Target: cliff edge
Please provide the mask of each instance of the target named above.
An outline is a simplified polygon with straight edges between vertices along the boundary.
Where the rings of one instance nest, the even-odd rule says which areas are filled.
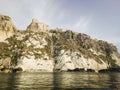
[[[98,72],[102,70],[107,70],[111,68],[119,68],[120,66],[120,55],[117,50],[116,46],[112,44],[105,41],[94,39],[93,39],[89,36],[85,34],[73,32],[72,30],[68,30],[64,31],[62,29],[58,29],[50,30],[48,25],[41,23],[37,20],[33,19],[31,24],[27,27],[27,29],[23,31],[21,30],[18,32],[16,28],[12,22],[10,17],[1,15],[0,18],[0,66],[0,70],[4,72],[5,68],[9,69],[13,69],[20,68],[17,70],[28,71],[46,71],[50,72],[57,71],[80,71],[82,70],[87,71],[91,70],[92,71]]]

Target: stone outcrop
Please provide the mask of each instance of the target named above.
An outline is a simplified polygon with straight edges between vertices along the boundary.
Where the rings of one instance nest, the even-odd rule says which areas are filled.
[[[33,19],[31,24],[28,26],[26,30],[17,32],[15,31],[17,30],[12,23],[10,18],[8,17],[5,19],[6,16],[1,16],[0,21],[1,29],[2,27],[1,31],[5,31],[8,34],[12,32],[17,34],[10,34],[9,37],[5,36],[6,39],[5,42],[0,42],[0,67],[3,69],[8,71],[8,67],[13,71],[34,71],[44,71],[48,72],[59,71],[82,71],[80,70],[89,71],[93,71],[98,72],[102,70],[108,70],[111,68],[120,68],[120,55],[117,50],[116,46],[105,41],[94,39],[93,39],[89,36],[85,34],[73,32],[74,31],[68,30],[64,31],[58,28],[53,30],[49,30],[49,26],[38,21],[34,19]],[[5,24],[1,24],[1,23],[5,23],[3,22],[11,23],[12,24],[7,25]],[[8,64],[6,61],[9,57],[9,62]],[[1,39],[2,37],[2,33],[0,37]],[[3,62],[5,62],[7,63],[4,63],[3,65]]]
[[[43,23],[40,23],[38,20],[34,19],[33,19],[31,24],[27,27],[27,30],[34,31],[34,32],[43,31],[45,32],[49,30],[49,26]]]
[[[0,15],[0,41],[4,41],[5,39],[11,37],[9,36],[13,36],[13,34],[15,34],[17,30],[13,23],[12,22],[10,17],[8,16]]]
[[[11,60],[12,59],[8,57],[4,59],[1,59],[1,64],[2,64],[4,68],[9,68],[10,66]]]

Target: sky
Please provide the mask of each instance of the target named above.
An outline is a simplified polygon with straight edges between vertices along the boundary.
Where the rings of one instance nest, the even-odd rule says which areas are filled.
[[[11,17],[14,23],[18,29],[25,30],[32,20],[34,18],[50,26],[50,28],[58,28],[56,27],[63,28],[64,30],[68,29],[72,30],[76,32],[83,33],[90,35],[92,38],[96,38],[100,40],[104,40],[114,44],[115,45],[116,45],[120,53],[120,50],[120,6],[120,0],[0,0],[0,14],[7,15]]]

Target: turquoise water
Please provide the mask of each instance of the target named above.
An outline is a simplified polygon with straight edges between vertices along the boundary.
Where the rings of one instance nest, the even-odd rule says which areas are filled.
[[[96,73],[74,72],[64,72],[46,73],[41,72],[39,73],[29,73],[26,72],[22,73],[12,73],[10,74],[0,73],[0,90],[70,90],[78,90],[84,88],[101,88],[105,90],[114,89],[120,89],[120,73]]]

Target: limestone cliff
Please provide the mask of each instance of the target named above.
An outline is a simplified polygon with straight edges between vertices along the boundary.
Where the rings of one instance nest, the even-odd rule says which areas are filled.
[[[87,70],[88,69],[92,69],[96,71],[96,72],[102,69],[106,69],[112,67],[118,67],[116,66],[120,65],[120,55],[118,53],[117,49],[114,45],[101,40],[92,39],[91,37],[85,34],[77,33],[74,32],[69,30],[62,32],[64,31],[59,30],[50,31],[53,33],[53,40],[54,50],[55,68],[57,70],[65,70],[65,71],[70,69],[71,70],[79,69],[83,69]],[[113,57],[114,56],[116,57]]]
[[[0,41],[3,41],[7,38],[13,35],[14,33],[15,35],[16,30],[17,30],[13,23],[12,22],[10,17],[8,16],[0,15]]]
[[[86,71],[89,70],[93,70],[97,72],[104,69],[115,68],[119,68],[120,66],[120,55],[118,52],[116,47],[112,44],[108,43],[105,41],[93,39],[89,36],[85,34],[77,33],[70,30],[63,31],[60,29],[49,30],[49,26],[38,21],[34,19],[33,19],[31,24],[28,26],[26,30],[17,32],[15,31],[17,30],[11,21],[11,20],[8,16],[6,20],[5,17],[7,16],[1,16],[0,23],[0,28],[2,28],[1,31],[5,31],[9,36],[10,37],[6,36],[3,40],[6,42],[0,42],[0,59],[1,57],[0,63],[0,67],[3,68],[15,68],[20,67],[24,71],[47,71],[51,72],[56,71],[65,71],[80,70],[82,69]],[[7,26],[3,24],[1,24],[5,22],[9,22],[9,26]],[[4,32],[1,32],[1,34],[0,38],[2,38],[2,33]],[[12,35],[11,32],[15,32]]]
[[[47,32],[45,31],[49,30],[49,26],[45,24],[39,22],[38,20],[34,19],[33,19],[31,24],[27,27],[27,31],[28,30],[36,32],[42,31],[43,32]]]

